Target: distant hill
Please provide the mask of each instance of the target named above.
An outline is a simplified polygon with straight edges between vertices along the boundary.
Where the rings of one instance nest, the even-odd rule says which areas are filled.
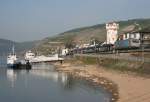
[[[16,43],[12,41],[3,39],[0,39],[0,55],[8,53],[10,51],[10,47],[11,49],[13,44],[15,45]]]
[[[48,42],[61,42],[65,44],[69,42],[72,42],[76,44],[86,43],[90,42],[91,39],[96,39],[102,42],[104,42],[106,39],[106,33],[105,24],[99,24],[97,25],[86,27],[79,28],[64,32],[55,36],[46,38],[42,40],[40,44],[35,48],[42,52],[44,51],[40,49],[51,49],[50,43]],[[139,28],[143,28],[148,27],[150,26],[150,19],[132,19],[134,20],[121,21],[117,21],[118,24],[119,22],[119,34],[126,32],[127,32],[139,29]]]
[[[96,25],[88,27],[79,28],[68,31],[67,31],[56,36],[47,38],[49,42],[50,41],[60,41],[65,42],[70,39],[77,43],[82,42],[89,42],[91,38],[95,38],[101,41],[105,41],[106,39],[106,33],[105,24],[99,24],[97,25]],[[130,31],[140,28],[138,27],[143,28],[150,26],[150,19],[132,19],[134,20],[121,21],[117,21],[117,22],[119,25],[119,33],[121,33]]]
[[[5,55],[9,53],[10,52],[11,52],[13,44],[15,47],[15,51],[18,53],[20,53],[26,50],[33,48],[35,46],[35,42],[22,42],[20,43],[9,40],[4,39],[0,39],[0,55]]]

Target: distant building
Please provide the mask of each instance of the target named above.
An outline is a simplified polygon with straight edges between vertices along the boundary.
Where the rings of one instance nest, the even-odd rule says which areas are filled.
[[[123,40],[130,39],[130,38],[134,39],[138,39],[139,40],[141,35],[140,34],[139,32],[127,32],[129,33],[122,34],[121,33],[119,38]]]
[[[146,47],[150,47],[150,28],[148,27],[149,28],[145,28],[140,30],[136,30],[122,34],[119,35],[119,40],[133,39],[136,39],[140,41],[141,45],[142,46]]]
[[[116,41],[118,37],[118,34],[119,24],[118,24],[114,22],[106,24],[107,36],[107,38],[106,43],[109,44],[114,44]]]

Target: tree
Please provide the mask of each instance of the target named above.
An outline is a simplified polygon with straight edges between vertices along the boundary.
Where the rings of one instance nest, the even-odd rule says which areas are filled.
[[[65,48],[66,48],[70,49],[75,47],[76,43],[75,45],[75,42],[74,42],[70,40],[65,43]]]

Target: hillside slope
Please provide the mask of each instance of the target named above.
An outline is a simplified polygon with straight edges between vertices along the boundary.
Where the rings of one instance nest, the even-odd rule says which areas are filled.
[[[35,42],[24,42],[20,43],[9,40],[4,39],[0,39],[0,55],[6,55],[10,52],[11,52],[13,44],[15,47],[15,51],[18,53],[20,53],[26,50],[30,49],[35,46]]]
[[[40,43],[38,47],[35,48],[39,50],[42,49],[52,49],[49,47],[52,47],[49,42],[61,42],[65,44],[69,42],[70,44],[70,42],[74,42],[76,44],[87,43],[91,41],[91,39],[96,39],[102,42],[104,42],[106,39],[106,33],[105,24],[99,24],[97,25],[96,25],[88,27],[79,28],[68,31],[65,32],[52,37],[50,37],[43,39],[41,45]],[[149,27],[150,25],[150,19],[132,19],[134,20],[121,21],[117,21],[117,22],[119,25],[119,34],[122,33],[127,32],[141,28]],[[49,46],[46,46],[47,45]]]

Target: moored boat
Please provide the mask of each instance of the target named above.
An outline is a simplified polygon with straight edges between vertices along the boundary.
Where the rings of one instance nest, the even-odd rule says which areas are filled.
[[[18,60],[17,56],[15,55],[17,54],[9,54],[7,58],[7,65],[10,69],[11,68],[15,67]]]
[[[8,54],[10,55],[7,56],[7,65],[10,69],[11,68],[15,67],[15,63],[17,63],[18,59],[16,55],[14,49],[14,45],[12,48],[12,52]]]
[[[58,54],[54,54],[56,55],[47,56],[41,55],[42,56],[37,56],[30,60],[31,63],[35,63],[46,62],[53,62],[62,61],[63,59],[64,58],[60,58],[59,59]]]
[[[34,58],[35,58],[35,54],[31,51],[27,51],[25,54],[25,60],[30,60]]]
[[[35,63],[48,62],[55,62],[65,60],[62,58],[60,58],[58,54],[51,55],[47,56],[43,55],[37,55],[36,57],[35,53],[34,53],[31,51],[27,51],[25,54],[24,59],[25,57],[25,60],[29,61],[31,63]]]
[[[32,66],[31,65],[27,59],[27,61],[25,60],[19,60],[14,50],[14,46],[13,46],[12,50],[12,54],[11,52],[7,57],[7,67],[13,69],[31,69]]]

